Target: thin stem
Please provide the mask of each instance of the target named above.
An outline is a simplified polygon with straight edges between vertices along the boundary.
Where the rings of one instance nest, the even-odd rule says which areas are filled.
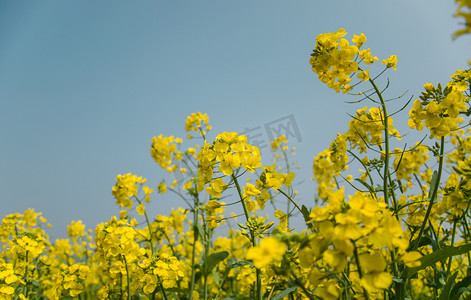
[[[127,283],[127,296],[128,300],[131,300],[130,285],[130,280],[128,266],[127,261],[125,255],[122,255],[123,259],[124,259],[126,271]]]
[[[467,225],[466,212],[463,216],[463,221],[464,227],[466,231],[466,234],[465,232],[464,237],[467,244],[470,236],[470,232],[468,224]],[[469,251],[467,254],[468,258],[468,262],[471,262],[471,256]],[[471,274],[471,272],[470,268],[467,268],[467,275],[470,276]]]
[[[164,286],[163,288],[162,282],[160,282],[160,286],[163,296],[165,300],[168,300],[168,298],[165,291]]]
[[[438,175],[435,183],[426,213],[415,244],[413,251],[417,250],[420,243],[421,238],[423,234],[429,217],[431,212],[432,207],[437,196],[439,184],[442,172],[443,167],[444,155],[444,137],[442,137],[441,140],[440,150],[439,163]]]
[[[389,190],[388,186],[389,170],[389,129],[387,109],[386,105],[381,93],[373,80],[369,79],[370,82],[373,86],[381,102],[383,113],[383,118],[385,134],[385,149],[384,172],[383,185],[384,193],[384,200],[389,206]]]
[[[455,237],[456,231],[457,219],[455,218],[453,225],[452,234],[452,238],[450,247],[451,246],[455,245],[454,244]],[[450,256],[448,261],[447,270],[447,274],[450,275],[450,272],[452,260],[452,256]]]
[[[294,279],[294,282],[299,286],[300,286],[304,293],[308,296],[310,300],[314,300],[315,299],[311,292],[307,290],[307,289],[304,285],[299,278],[297,278],[293,273],[292,275]]]
[[[245,200],[242,194],[242,192],[236,176],[233,173],[231,176],[236,186],[243,208],[245,216],[247,221],[249,220],[249,214],[248,210],[246,206]],[[261,277],[261,273],[260,269],[256,268],[257,286],[256,295],[256,299],[258,300],[262,300],[262,288]],[[256,241],[255,232],[251,229],[250,228],[250,233],[253,247],[257,246],[256,245]]]
[[[29,251],[26,251],[25,260],[26,264],[25,269],[24,278],[28,280],[26,281],[30,281],[27,279],[28,268],[29,264],[28,263],[28,257]],[[24,296],[27,297],[28,297],[28,288],[29,284],[26,284],[24,288]]]
[[[239,196],[240,197],[246,219],[248,221],[250,217],[249,214],[249,213],[244,200],[245,200],[242,194],[240,186],[236,177],[233,173],[231,176],[236,186]],[[252,238],[252,243],[254,243],[254,235],[253,231],[250,231]],[[255,246],[255,245],[256,244],[252,245]]]
[[[191,281],[189,295],[188,299],[192,299],[192,297],[195,285],[196,271],[195,256],[196,258],[196,244],[198,237],[198,229],[197,225],[198,219],[198,213],[199,199],[197,194],[196,193],[193,212],[193,227],[194,233],[193,238],[192,253],[191,264],[192,268],[191,273]]]
[[[152,231],[149,220],[146,210],[144,208],[144,214],[149,233],[149,240],[151,248],[152,254],[153,256],[154,252],[154,246],[152,234]],[[134,196],[136,200],[137,200],[139,204],[142,204],[141,200],[138,197]]]
[[[291,203],[292,202],[298,210],[302,213],[302,211],[298,204],[293,200],[290,196],[280,189],[278,191],[284,195],[286,198],[287,196],[288,201],[289,199]]]
[[[269,294],[267,299],[270,300],[272,296],[275,289],[278,278],[278,274],[275,279],[274,285],[273,286]]]
[[[209,255],[209,252],[210,234],[205,224],[204,230],[205,228],[204,251],[204,261],[206,261]],[[205,274],[203,278],[203,297],[205,300],[208,299],[208,295],[207,274]]]
[[[363,273],[362,269],[360,265],[359,257],[357,248],[355,244],[354,245],[354,255],[356,263],[359,276],[360,279],[362,279],[364,274]],[[364,287],[363,289],[364,295],[366,300],[369,300],[369,296],[368,293]]]

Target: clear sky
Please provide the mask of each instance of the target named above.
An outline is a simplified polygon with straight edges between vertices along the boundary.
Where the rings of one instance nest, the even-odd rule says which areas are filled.
[[[350,35],[364,33],[368,39],[366,46],[382,60],[395,53],[399,60],[396,72],[387,72],[392,86],[388,93],[392,97],[408,91],[407,97],[418,96],[425,82],[446,83],[455,70],[465,68],[470,55],[471,39],[466,36],[452,42],[451,34],[459,28],[458,21],[452,18],[455,6],[453,1],[409,0],[386,1],[242,0],[233,1],[123,0],[1,0],[0,5],[0,205],[0,217],[32,207],[41,212],[55,226],[49,232],[53,239],[66,236],[66,226],[72,220],[83,220],[89,229],[119,213],[111,192],[117,174],[131,172],[149,179],[149,185],[155,189],[164,174],[150,156],[150,139],[160,134],[185,137],[184,122],[187,115],[197,111],[208,113],[214,134],[225,131],[243,131],[261,126],[261,134],[267,123],[292,115],[298,127],[300,140],[294,139],[290,145],[298,147],[296,160],[304,167],[298,174],[299,201],[313,207],[312,158],[327,147],[337,132],[345,132],[350,113],[365,105],[350,105],[343,102],[352,99],[345,95],[338,95],[318,81],[308,62],[317,34],[345,28]],[[185,205],[179,199],[153,194],[150,215],[169,213],[172,207]],[[270,153],[267,147],[261,154],[268,157]],[[400,119],[394,122],[400,128]]]

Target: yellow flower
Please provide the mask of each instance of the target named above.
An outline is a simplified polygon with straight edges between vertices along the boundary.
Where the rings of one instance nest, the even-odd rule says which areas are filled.
[[[378,57],[374,56],[374,58],[371,53],[371,49],[369,48],[367,49],[361,50],[359,53],[359,58],[363,60],[365,64],[371,64],[375,61],[379,60]]]
[[[136,212],[137,211],[139,215],[144,215],[145,211],[144,203],[142,203],[136,208]]]
[[[108,297],[109,289],[107,285],[103,285],[102,288],[101,286],[97,292],[97,295],[98,299],[107,299]]]
[[[211,214],[215,212],[215,210],[221,207],[221,203],[220,203],[216,200],[212,199],[214,200],[207,201],[209,202],[205,205],[205,209],[208,213],[212,213]]]
[[[424,89],[428,92],[431,92],[434,88],[433,84],[429,83],[425,83],[424,85]]]
[[[361,79],[363,81],[368,81],[370,77],[369,76],[369,70],[364,71],[360,72],[357,76],[357,78]]]
[[[267,237],[262,239],[259,245],[255,247],[249,249],[247,253],[247,259],[252,260],[254,264],[258,269],[266,267],[270,264],[281,261],[283,256],[286,251],[286,245],[283,243],[272,237]]]
[[[229,153],[223,156],[223,160],[220,163],[219,169],[227,176],[229,176],[233,174],[233,170],[234,168],[238,168],[240,165],[240,159],[238,155]]]
[[[398,61],[396,55],[391,55],[387,60],[383,60],[382,63],[383,64],[387,64],[386,68],[390,68],[392,67],[395,71],[396,69],[396,65]]]
[[[177,150],[175,142],[175,138],[173,136],[165,137],[162,134],[157,137],[152,138],[151,154],[155,161],[164,169],[168,168],[171,164],[172,160],[172,156]],[[177,142],[181,140],[177,138]]]
[[[409,115],[410,119],[408,120],[408,124],[410,128],[415,128],[420,132],[421,132],[424,126],[423,121],[424,117],[424,111],[423,106],[420,100],[421,99],[416,99],[413,104],[413,108],[409,111]]]
[[[14,292],[15,291],[13,287],[8,286],[4,285],[3,284],[0,288],[0,295],[12,295]],[[4,299],[10,299],[8,298],[4,297],[6,298]]]
[[[199,112],[195,113],[193,113],[189,116],[187,117],[185,127],[186,131],[193,131],[198,132],[203,129],[202,128],[203,124],[208,126],[208,118],[207,114],[203,114]],[[210,130],[208,127],[205,129]]]
[[[85,231],[85,227],[84,223],[83,225],[81,220],[77,221],[72,221],[70,225],[67,225],[67,229],[69,237],[74,238],[84,235]]]
[[[465,97],[462,93],[454,91],[453,91],[445,97],[439,105],[442,109],[446,109],[448,114],[451,118],[456,118],[459,114],[462,110],[463,112],[467,111],[467,107],[465,103]]]
[[[354,247],[350,240],[346,239],[337,239],[333,241],[334,249],[328,249],[323,253],[323,257],[326,262],[330,265],[337,271],[342,271],[346,267],[348,262],[347,258],[353,256]]]
[[[163,181],[161,182],[160,182],[157,188],[159,192],[159,193],[164,194],[167,192],[167,186]]]
[[[208,216],[206,219],[206,223],[208,228],[213,229],[218,227],[220,222],[222,221],[222,218],[217,216]]]
[[[359,48],[363,45],[364,41],[365,43],[367,39],[366,37],[362,32],[359,36],[355,35],[354,36],[352,39],[352,40],[356,45]]]
[[[206,190],[206,192],[215,198],[220,198],[221,196],[222,190],[223,192],[226,188],[227,190],[227,186],[221,178],[216,178],[218,179],[214,179],[210,184],[211,184],[211,187],[207,187]]]
[[[278,137],[274,139],[275,140],[271,142],[271,151],[274,152],[280,148],[280,146],[282,143],[287,144],[287,141],[285,135],[282,135]]]
[[[182,188],[183,190],[187,190],[192,187],[193,183],[193,182],[194,181],[190,180],[184,184]]]
[[[132,207],[133,203],[130,197],[137,196],[138,192],[138,187],[145,183],[147,181],[145,178],[139,177],[130,173],[128,173],[124,175],[119,174],[116,178],[117,182],[115,186],[112,189],[112,193],[116,200],[116,203],[121,207],[126,207],[129,209]]]
[[[362,285],[366,290],[370,292],[374,292],[380,289],[388,289],[392,282],[392,275],[384,271],[386,267],[386,263],[384,259],[380,253],[376,252],[372,254],[364,254],[359,257],[361,267],[362,267],[365,273],[363,278],[361,280]]]
[[[288,231],[287,230],[288,220],[288,215],[281,211],[282,210],[277,209],[274,214],[275,218],[279,219],[280,221],[280,223],[279,228],[284,232]]]
[[[343,28],[334,33],[327,33],[317,36],[316,41],[316,47],[314,51],[311,55],[310,62],[313,71],[318,74],[320,80],[328,86],[338,92],[342,91],[344,93],[349,92],[353,87],[347,84],[351,81],[350,74],[358,71],[358,63],[354,60],[359,51],[358,47],[349,44],[348,40],[341,38],[347,34]],[[359,36],[353,40],[361,43],[367,37]]]
[[[400,257],[400,261],[406,265],[408,267],[416,267],[421,265],[421,263],[419,260],[422,256],[419,252],[415,251],[411,252],[408,252],[403,255]]]
[[[246,187],[243,187],[244,191],[244,194],[248,196],[256,196],[260,194],[261,192],[260,190],[255,187],[256,186],[249,183],[248,182]]]

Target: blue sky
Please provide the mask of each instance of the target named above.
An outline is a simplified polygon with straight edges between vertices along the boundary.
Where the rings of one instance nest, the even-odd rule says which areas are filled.
[[[315,184],[310,181],[313,157],[329,145],[336,133],[345,132],[350,113],[363,106],[345,104],[351,97],[336,94],[321,83],[310,69],[308,60],[318,34],[344,28],[352,35],[364,32],[368,39],[366,44],[380,60],[396,54],[399,60],[397,71],[386,73],[392,82],[388,93],[392,97],[408,91],[407,97],[418,96],[425,82],[446,83],[455,70],[465,68],[469,58],[470,38],[465,36],[453,42],[450,35],[460,27],[453,17],[454,1],[313,1],[301,0],[213,1],[103,0],[58,1],[0,1],[0,157],[1,217],[33,207],[44,215],[54,226],[49,232],[52,238],[65,237],[67,224],[72,220],[83,220],[90,229],[120,212],[110,194],[116,175],[130,172],[149,178],[149,185],[155,188],[164,174],[150,156],[150,139],[160,134],[185,137],[184,122],[187,115],[198,111],[208,113],[214,134],[225,131],[243,132],[246,128],[254,128],[293,114],[303,141],[294,140],[291,145],[297,147],[297,160],[302,167],[297,176],[305,181],[299,185],[299,200],[308,206],[313,206]],[[172,207],[185,204],[176,199],[155,194],[150,208],[151,215],[168,213]],[[406,115],[394,122],[399,128]],[[271,154],[266,148],[261,154],[267,157]]]

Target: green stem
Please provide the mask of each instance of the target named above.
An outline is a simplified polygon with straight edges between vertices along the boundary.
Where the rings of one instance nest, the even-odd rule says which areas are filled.
[[[249,214],[248,210],[246,206],[245,200],[242,194],[242,192],[236,176],[233,173],[231,176],[236,186],[238,193],[240,199],[243,207],[245,217],[247,222],[249,219]],[[256,298],[258,300],[262,300],[262,288],[261,277],[261,273],[260,269],[256,268],[257,285]],[[256,239],[255,232],[251,229],[250,228],[250,233],[252,242],[252,246],[255,247],[256,245]]]
[[[438,249],[442,248],[441,247],[439,242],[439,238],[437,234],[437,232],[440,232],[440,224],[439,227],[436,232],[435,230],[434,230],[432,222],[429,219],[429,222],[430,230],[434,237],[436,244],[437,242]]]
[[[248,210],[246,206],[245,200],[242,194],[242,192],[236,176],[233,173],[231,176],[236,186],[238,193],[240,199],[243,207],[244,214],[245,216],[247,221],[250,219]],[[252,242],[253,243],[254,241],[254,234],[251,230]]]
[[[130,287],[130,280],[128,266],[126,258],[124,255],[122,255],[123,259],[124,259],[126,271],[127,283],[127,288],[128,300],[131,300]]]
[[[271,289],[267,298],[269,300],[271,299],[274,291],[277,285],[277,281],[279,276],[278,274],[275,278],[275,281],[272,288]]]
[[[150,242],[152,254],[154,254],[154,246],[152,234],[152,230],[150,224],[147,213],[148,212],[144,211],[144,216],[145,214],[146,221],[148,228],[150,240],[149,242]]]
[[[29,266],[28,261],[28,257],[29,251],[26,251],[25,257],[25,261],[26,263],[24,277],[26,280],[27,285],[26,283],[24,290],[24,296],[27,297],[28,297],[28,293],[29,279],[27,278],[28,266]]]
[[[193,227],[194,233],[193,237],[192,254],[191,264],[192,268],[191,273],[191,281],[189,295],[188,299],[192,299],[192,297],[195,285],[196,271],[195,256],[196,258],[196,244],[198,237],[198,229],[197,225],[198,219],[198,213],[199,199],[197,194],[195,197],[195,199],[193,213]]]
[[[144,208],[144,213],[148,229],[149,233],[149,240],[151,248],[152,254],[154,254],[154,246],[152,234],[152,231],[149,220],[146,210]],[[135,196],[135,199],[139,202],[137,203],[142,204],[141,200]]]
[[[164,288],[162,284],[162,282],[160,282],[160,287],[164,298],[166,300],[168,300],[168,298]],[[160,281],[160,279],[158,280]]]
[[[208,258],[209,254],[210,247],[209,243],[210,239],[209,234],[205,226],[205,234],[204,253],[204,261],[206,262]],[[208,291],[207,274],[205,274],[203,278],[204,282],[203,283],[203,297],[205,300],[208,299]]]
[[[204,300],[208,299],[207,296],[208,290],[207,279],[207,275],[204,275],[203,291],[203,299],[206,299]]]
[[[373,80],[369,79],[370,82],[373,86],[381,102],[383,113],[383,118],[385,134],[385,150],[384,173],[383,178],[384,200],[389,206],[389,190],[388,186],[389,170],[389,151],[390,153],[389,144],[389,131],[388,116],[386,104],[383,98],[381,93]]]
[[[466,243],[468,243],[470,235],[470,232],[469,227],[467,223],[467,219],[466,217],[467,213],[466,212],[463,216],[463,222],[466,233],[465,232],[464,236]],[[470,262],[471,260],[471,256],[469,251],[467,254],[468,258],[468,262]],[[467,269],[467,276],[469,276],[471,275],[471,271],[468,267]]]
[[[281,148],[285,162],[286,168],[286,173],[289,174],[290,172],[290,168],[287,154],[285,150],[284,151],[282,146]],[[287,204],[287,213],[286,211],[287,217],[287,226],[289,229],[289,224],[291,208],[290,207],[290,201],[288,201]],[[290,198],[291,202],[293,202],[292,198],[291,200]]]
[[[299,278],[297,278],[293,273],[292,275],[294,279],[294,282],[299,286],[308,297],[310,300],[314,300],[315,299],[311,292],[307,290],[307,289]]]
[[[354,255],[356,263],[359,276],[360,279],[362,279],[364,274],[363,273],[360,263],[359,258],[358,251],[356,246],[354,243]],[[369,300],[369,296],[368,293],[364,287],[363,289],[364,295],[366,300]]]
[[[392,199],[394,211],[395,216],[398,221],[400,221],[400,219],[399,214],[397,201],[395,193],[392,193]],[[389,176],[389,181],[391,187],[392,185],[392,181],[391,176]],[[401,183],[399,180],[398,184],[400,185]]]
[[[370,186],[373,187],[374,187],[374,182],[370,173],[368,169],[368,168],[358,156],[353,152],[349,150],[346,151],[353,156],[353,157],[357,159],[357,160],[365,169],[365,171],[370,182]],[[373,189],[373,191],[370,191],[371,195],[375,197],[376,197],[376,193]]]
[[[431,212],[432,207],[437,196],[439,184],[442,172],[443,167],[444,155],[444,137],[442,137],[441,140],[440,150],[439,161],[439,166],[437,179],[433,188],[432,194],[430,198],[429,204],[424,219],[414,246],[413,251],[417,250],[420,243],[421,238],[423,234],[428,220]]]
[[[291,201],[289,202],[292,202],[298,210],[302,213],[302,211],[298,204],[293,200],[290,196],[280,189],[278,191],[281,193]]]
[[[455,238],[456,230],[457,220],[455,217],[453,225],[452,234],[451,246],[453,247]],[[450,256],[448,262],[447,268],[447,272],[448,276],[450,276],[450,272],[452,260],[452,256]]]

